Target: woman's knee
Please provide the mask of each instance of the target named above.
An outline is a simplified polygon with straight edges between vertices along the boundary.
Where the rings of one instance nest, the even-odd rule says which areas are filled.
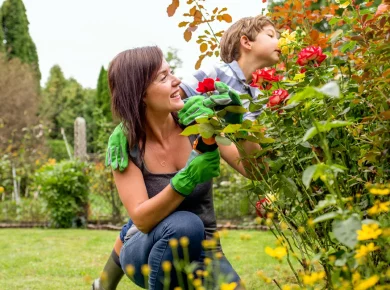
[[[179,211],[173,213],[169,216],[163,221],[165,230],[173,238],[181,239],[179,238],[184,237],[189,238],[190,242],[193,241],[201,242],[204,238],[204,225],[202,221],[196,214],[186,211]]]

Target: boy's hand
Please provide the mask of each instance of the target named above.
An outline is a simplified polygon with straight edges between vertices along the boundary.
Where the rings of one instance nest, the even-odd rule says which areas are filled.
[[[112,170],[116,170],[123,171],[127,168],[128,164],[128,154],[127,150],[128,146],[128,141],[126,136],[124,132],[123,124],[121,122],[115,129],[109,138],[108,145],[106,152],[106,156],[105,165],[107,166],[111,165]]]

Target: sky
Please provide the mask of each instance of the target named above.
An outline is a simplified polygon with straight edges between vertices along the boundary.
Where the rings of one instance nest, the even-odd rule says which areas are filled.
[[[139,46],[150,45],[158,45],[165,52],[170,47],[178,49],[178,56],[183,62],[182,68],[176,70],[176,75],[180,77],[186,77],[194,71],[194,66],[200,54],[199,47],[196,43],[197,33],[189,43],[183,39],[184,28],[178,28],[178,23],[187,20],[182,14],[188,11],[190,7],[186,4],[186,0],[180,0],[180,6],[173,17],[167,17],[166,9],[172,0],[28,0],[24,0],[28,17],[30,34],[37,47],[40,68],[42,75],[41,85],[45,86],[51,66],[59,64],[66,78],[73,77],[85,87],[94,88],[96,87],[99,72],[102,65],[106,68],[115,55],[124,50]],[[226,7],[234,22],[240,18],[260,14],[265,4],[260,0],[207,0],[203,5],[211,11],[216,7]],[[212,28],[217,31],[226,29],[231,25],[225,22],[212,22]],[[217,60],[217,58],[206,58],[202,63],[206,65]],[[1,5],[5,0],[0,0]]]

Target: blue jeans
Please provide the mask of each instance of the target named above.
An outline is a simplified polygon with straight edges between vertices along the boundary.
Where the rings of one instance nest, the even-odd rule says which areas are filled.
[[[178,211],[173,213],[160,222],[152,231],[147,234],[138,232],[125,241],[120,253],[120,261],[125,274],[127,265],[132,265],[135,269],[135,274],[130,279],[140,287],[146,288],[144,277],[141,272],[142,265],[149,264],[150,270],[148,284],[150,290],[159,290],[164,288],[163,285],[164,274],[161,265],[164,261],[168,261],[173,262],[173,256],[169,241],[174,238],[178,240],[182,237],[188,237],[190,242],[188,246],[189,261],[198,263],[196,269],[204,269],[203,260],[209,254],[203,251],[202,246],[202,242],[205,237],[204,225],[198,216],[190,212],[184,211]],[[230,277],[227,282],[240,281],[239,277],[230,264],[224,256],[216,263],[219,267],[218,272]],[[178,280],[175,269],[172,267],[170,289],[179,286]],[[179,258],[183,260],[183,252],[179,244],[178,248]],[[185,275],[182,275],[184,283],[187,286],[187,279]]]

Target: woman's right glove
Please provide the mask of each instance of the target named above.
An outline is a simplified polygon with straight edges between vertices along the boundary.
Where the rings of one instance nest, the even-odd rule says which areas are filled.
[[[190,156],[187,161],[186,166],[177,173],[170,181],[172,188],[177,192],[185,197],[192,193],[195,187],[199,184],[210,180],[214,177],[220,176],[220,154],[218,149],[213,151],[200,154],[194,150],[192,150]]]

